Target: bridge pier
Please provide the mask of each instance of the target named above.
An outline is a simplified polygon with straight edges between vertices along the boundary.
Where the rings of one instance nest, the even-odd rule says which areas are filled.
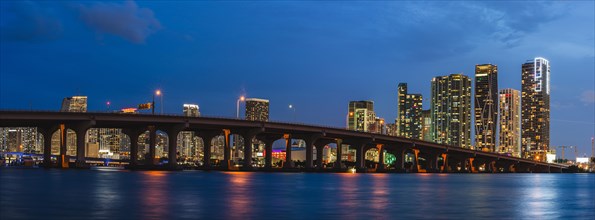
[[[306,148],[306,156],[305,167],[307,170],[311,170],[313,167],[313,150],[315,146],[315,144],[318,139],[318,135],[312,135],[314,136],[307,137],[305,138]],[[317,147],[317,151],[318,153],[318,149]],[[317,156],[318,158],[318,154],[317,152]]]
[[[47,128],[38,127],[38,131],[43,135],[43,164],[45,168],[50,168],[52,167],[51,156],[51,144],[52,136],[54,129],[45,127]]]
[[[203,142],[203,169],[208,170],[212,169],[211,158],[211,154],[212,142],[213,138],[217,137],[220,133],[219,131],[207,131],[195,130],[195,134],[196,133],[202,138]]]
[[[157,137],[156,131],[156,127],[154,126],[148,126],[149,134],[149,152],[148,157],[147,155],[145,159],[146,161],[145,165],[151,166],[155,166],[156,164],[156,135]]]
[[[385,158],[384,145],[382,144],[377,144],[376,146],[379,152],[379,163],[376,171],[379,172],[384,172],[386,169],[385,162]]]
[[[256,136],[248,134],[243,134],[242,136],[244,140],[244,154],[243,169],[246,170],[251,170],[252,168],[252,163],[253,143],[253,138]]]
[[[68,129],[65,124],[60,124],[60,155],[58,159],[60,168],[68,168],[69,166],[69,158],[67,154],[67,131]]]
[[[177,137],[180,131],[181,130],[175,129],[168,129],[167,133],[168,135],[168,168],[173,170],[177,169]]]
[[[414,151],[413,152],[414,157],[413,158],[413,162],[411,168],[411,172],[412,172],[416,173],[421,172],[425,173],[426,171],[425,169],[421,169],[420,165],[419,164],[419,149],[414,148],[410,150]]]
[[[405,156],[405,149],[401,148],[397,148],[394,152],[395,158],[395,170],[398,172],[405,172],[404,166]]]
[[[284,137],[286,144],[286,159],[284,165],[283,163],[283,168],[285,169],[289,169],[293,168],[292,153],[292,142],[291,135],[289,134],[285,134]]]
[[[224,148],[224,158],[222,162],[221,164],[220,162],[220,168],[223,170],[229,170],[231,167],[231,152],[230,137],[231,131],[228,129],[223,129],[224,141],[225,139]]]
[[[138,165],[138,142],[139,136],[134,133],[130,132],[128,135],[130,139],[130,158],[129,167],[133,169],[137,167]]]
[[[443,159],[442,162],[442,166],[440,168],[439,172],[444,173],[446,173],[450,171],[450,168],[448,164],[449,162],[448,158],[448,154],[444,153],[443,153],[439,156]]]
[[[272,163],[272,150],[273,144],[275,141],[275,139],[273,138],[266,138],[264,139],[265,145],[265,168],[266,170],[270,170],[273,168]]]
[[[83,128],[80,128],[75,130],[77,140],[76,153],[76,167],[79,168],[87,167],[85,157],[85,138],[87,130],[88,129]]]
[[[336,139],[336,156],[335,165],[335,169],[341,169],[343,168],[342,161],[342,146],[343,140],[341,139]]]
[[[356,163],[355,165],[357,170],[361,170],[362,171],[367,170],[367,168],[365,165],[365,161],[364,157],[365,153],[365,144],[361,144],[363,145],[358,145],[354,148],[356,148]]]

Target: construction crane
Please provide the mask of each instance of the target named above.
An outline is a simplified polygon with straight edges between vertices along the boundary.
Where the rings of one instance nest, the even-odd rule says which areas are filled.
[[[564,161],[565,157],[565,149],[568,148],[574,148],[575,158],[577,157],[577,148],[574,146],[556,146],[553,148],[561,148],[562,150],[562,155],[561,159],[563,159]]]

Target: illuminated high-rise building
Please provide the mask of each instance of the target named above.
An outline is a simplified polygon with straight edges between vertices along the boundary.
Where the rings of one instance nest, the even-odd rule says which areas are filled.
[[[499,144],[496,153],[507,154],[517,157],[521,157],[521,122],[520,124],[521,116],[521,108],[520,91],[508,88],[500,90],[499,97],[500,132],[499,135]]]
[[[70,97],[67,97],[63,99],[62,106],[60,111],[63,112],[87,112],[87,96],[74,96]]]
[[[422,128],[422,137],[424,141],[433,141],[431,133],[432,120],[431,115],[431,110],[427,109],[429,110],[422,110],[422,119],[423,123]]]
[[[461,74],[452,74],[448,76],[440,76],[432,79],[431,119],[432,123],[431,132],[432,138],[434,142],[465,148],[472,148],[470,136],[471,128],[471,81],[469,77]]]
[[[475,145],[476,149],[489,152],[494,152],[496,144],[496,137],[498,114],[498,69],[496,65],[490,64],[475,65],[475,95],[474,99],[475,133]]]
[[[536,160],[545,161],[546,153],[549,149],[550,137],[550,66],[549,61],[541,57],[537,57],[522,64],[522,81],[521,100],[522,112],[521,121],[522,149],[523,157],[535,159]]]
[[[245,99],[245,112],[246,120],[257,121],[268,121],[269,119],[269,100],[264,99],[252,98],[247,98],[249,99]]]
[[[422,114],[422,94],[409,94],[407,90],[407,83],[399,83],[398,88],[398,111],[396,125],[397,123],[397,136],[416,139],[423,139],[422,132],[423,121]]]
[[[376,116],[374,112],[374,101],[350,101],[348,106],[347,125],[347,129],[352,130],[368,132],[371,124],[375,123],[376,119]]]
[[[184,116],[191,117],[200,117],[199,106],[195,104],[184,104],[183,106],[183,110]]]

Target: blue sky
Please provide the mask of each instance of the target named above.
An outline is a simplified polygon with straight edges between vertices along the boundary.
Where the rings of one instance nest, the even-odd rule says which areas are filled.
[[[424,95],[424,108],[429,108],[430,81],[433,76],[460,73],[472,76],[475,64],[492,63],[499,66],[499,87],[520,89],[521,63],[538,56],[550,59],[552,73],[551,145],[577,145],[581,154],[590,154],[590,138],[595,132],[595,22],[594,1],[537,2],[421,2],[204,2],[182,1],[173,3],[158,1],[91,2],[49,1],[0,1],[0,109],[21,109],[58,110],[63,96],[88,95],[90,111],[104,111],[108,100],[112,103],[112,109],[132,106],[150,100],[154,89],[163,89],[165,112],[179,114],[183,103],[198,103],[203,115],[234,117],[237,97],[245,93],[248,97],[266,98],[271,101],[271,120],[291,121],[293,117],[288,105],[295,105],[297,119],[302,122],[344,127],[348,100],[374,100],[377,114],[391,122],[396,116],[396,87],[399,82],[408,82],[410,91]]]

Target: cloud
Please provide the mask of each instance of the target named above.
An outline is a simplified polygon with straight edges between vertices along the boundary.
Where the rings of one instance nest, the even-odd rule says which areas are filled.
[[[106,33],[119,36],[133,43],[144,43],[147,37],[159,30],[161,26],[160,22],[156,19],[152,10],[147,8],[141,8],[133,1],[127,1],[121,4],[113,3],[99,3],[89,6],[82,5],[78,8],[80,13],[81,19],[90,27],[101,33]]]
[[[0,19],[0,38],[3,41],[11,41],[34,42],[53,40],[59,38],[63,31],[62,23],[57,17],[52,9],[41,7],[38,3],[27,1],[18,1],[16,2],[5,2],[6,6],[1,9],[2,19]]]
[[[583,92],[580,97],[581,102],[582,102],[586,105],[595,104],[595,91],[593,90],[587,90]]]

